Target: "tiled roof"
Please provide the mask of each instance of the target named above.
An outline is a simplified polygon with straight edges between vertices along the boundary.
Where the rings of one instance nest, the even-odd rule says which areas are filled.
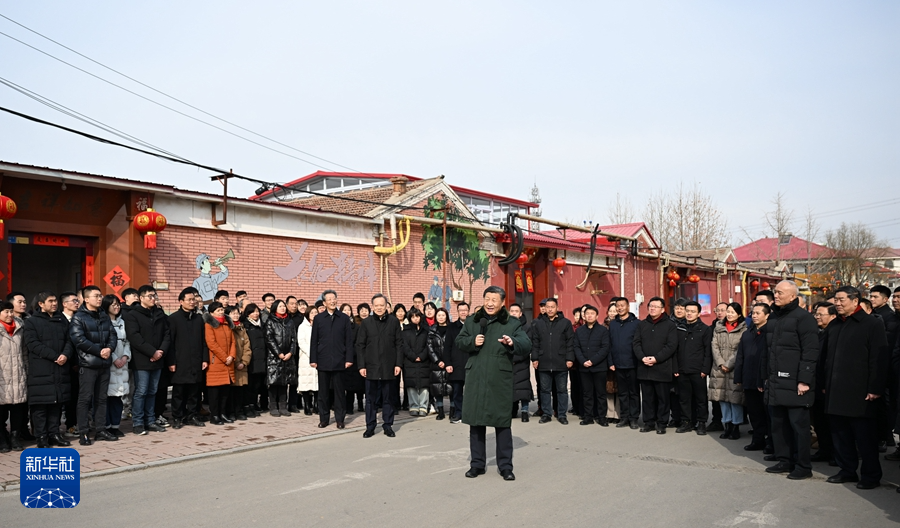
[[[314,196],[293,200],[285,203],[296,206],[326,211],[336,212],[358,216],[366,216],[372,211],[390,199],[393,195],[393,186],[378,187],[325,196]],[[421,187],[433,184],[435,179],[412,181],[407,183],[407,193]],[[350,198],[361,201],[347,200]]]
[[[778,246],[778,238],[763,238],[734,249],[735,256],[739,262],[773,262],[777,260],[782,261],[804,261],[810,259],[828,258],[833,254],[832,250],[824,246],[810,242],[807,247],[807,241],[793,235],[788,244]]]

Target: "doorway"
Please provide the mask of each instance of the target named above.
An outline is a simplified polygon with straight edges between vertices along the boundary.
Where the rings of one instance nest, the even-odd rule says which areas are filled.
[[[43,235],[11,235],[9,278],[10,290],[23,292],[29,301],[39,292],[49,290],[58,295],[65,291],[76,291],[85,285],[87,276],[93,279],[92,260],[92,245],[89,240],[72,239],[65,237],[40,238]]]

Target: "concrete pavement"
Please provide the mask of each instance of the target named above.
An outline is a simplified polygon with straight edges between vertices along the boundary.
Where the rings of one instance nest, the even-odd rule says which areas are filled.
[[[816,479],[794,482],[782,476],[765,474],[761,454],[741,450],[746,441],[721,440],[716,436],[641,434],[633,430],[587,426],[514,422],[516,482],[502,481],[491,459],[487,474],[471,480],[462,476],[468,467],[468,427],[435,421],[433,416],[398,424],[396,439],[379,434],[364,440],[359,429],[347,434],[83,480],[80,505],[73,510],[35,512],[21,507],[17,491],[0,493],[0,523],[7,525],[55,521],[94,526],[148,525],[155,524],[239,526],[281,524],[300,526],[512,526],[545,524],[587,526],[851,526],[870,527],[891,526],[900,521],[900,496],[889,486],[869,491],[823,482],[836,469],[816,463]],[[896,463],[884,463],[886,482],[898,482],[900,473]],[[488,435],[489,456],[493,455],[493,435]]]

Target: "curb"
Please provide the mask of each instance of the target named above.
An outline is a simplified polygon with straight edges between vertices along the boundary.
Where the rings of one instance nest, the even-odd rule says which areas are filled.
[[[340,430],[336,430],[293,438],[289,438],[213,451],[132,465],[95,471],[80,475],[82,480],[97,477],[126,473],[185,462],[235,454],[272,447],[291,444],[357,432],[366,429],[364,425]],[[14,491],[20,488],[19,480],[0,483],[0,494]],[[408,417],[401,419],[395,418],[395,423],[415,422],[417,417]]]

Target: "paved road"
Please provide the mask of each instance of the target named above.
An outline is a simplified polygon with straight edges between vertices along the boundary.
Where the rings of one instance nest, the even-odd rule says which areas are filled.
[[[463,478],[468,466],[468,427],[424,418],[398,426],[396,439],[380,435],[364,440],[358,432],[122,474],[85,479],[82,483],[82,503],[73,510],[27,510],[19,504],[18,491],[0,493],[0,526],[50,526],[57,521],[69,526],[254,526],[461,526],[529,526],[547,522],[559,526],[700,526],[881,527],[900,523],[900,495],[891,487],[862,492],[849,485],[828,485],[823,479],[835,469],[817,464],[816,479],[798,482],[765,473],[760,453],[748,455],[740,449],[747,442],[721,440],[714,436],[641,434],[633,430],[586,426],[514,422],[516,482],[504,482],[491,464],[487,474],[474,480]],[[897,464],[885,464],[886,481],[900,482]]]

